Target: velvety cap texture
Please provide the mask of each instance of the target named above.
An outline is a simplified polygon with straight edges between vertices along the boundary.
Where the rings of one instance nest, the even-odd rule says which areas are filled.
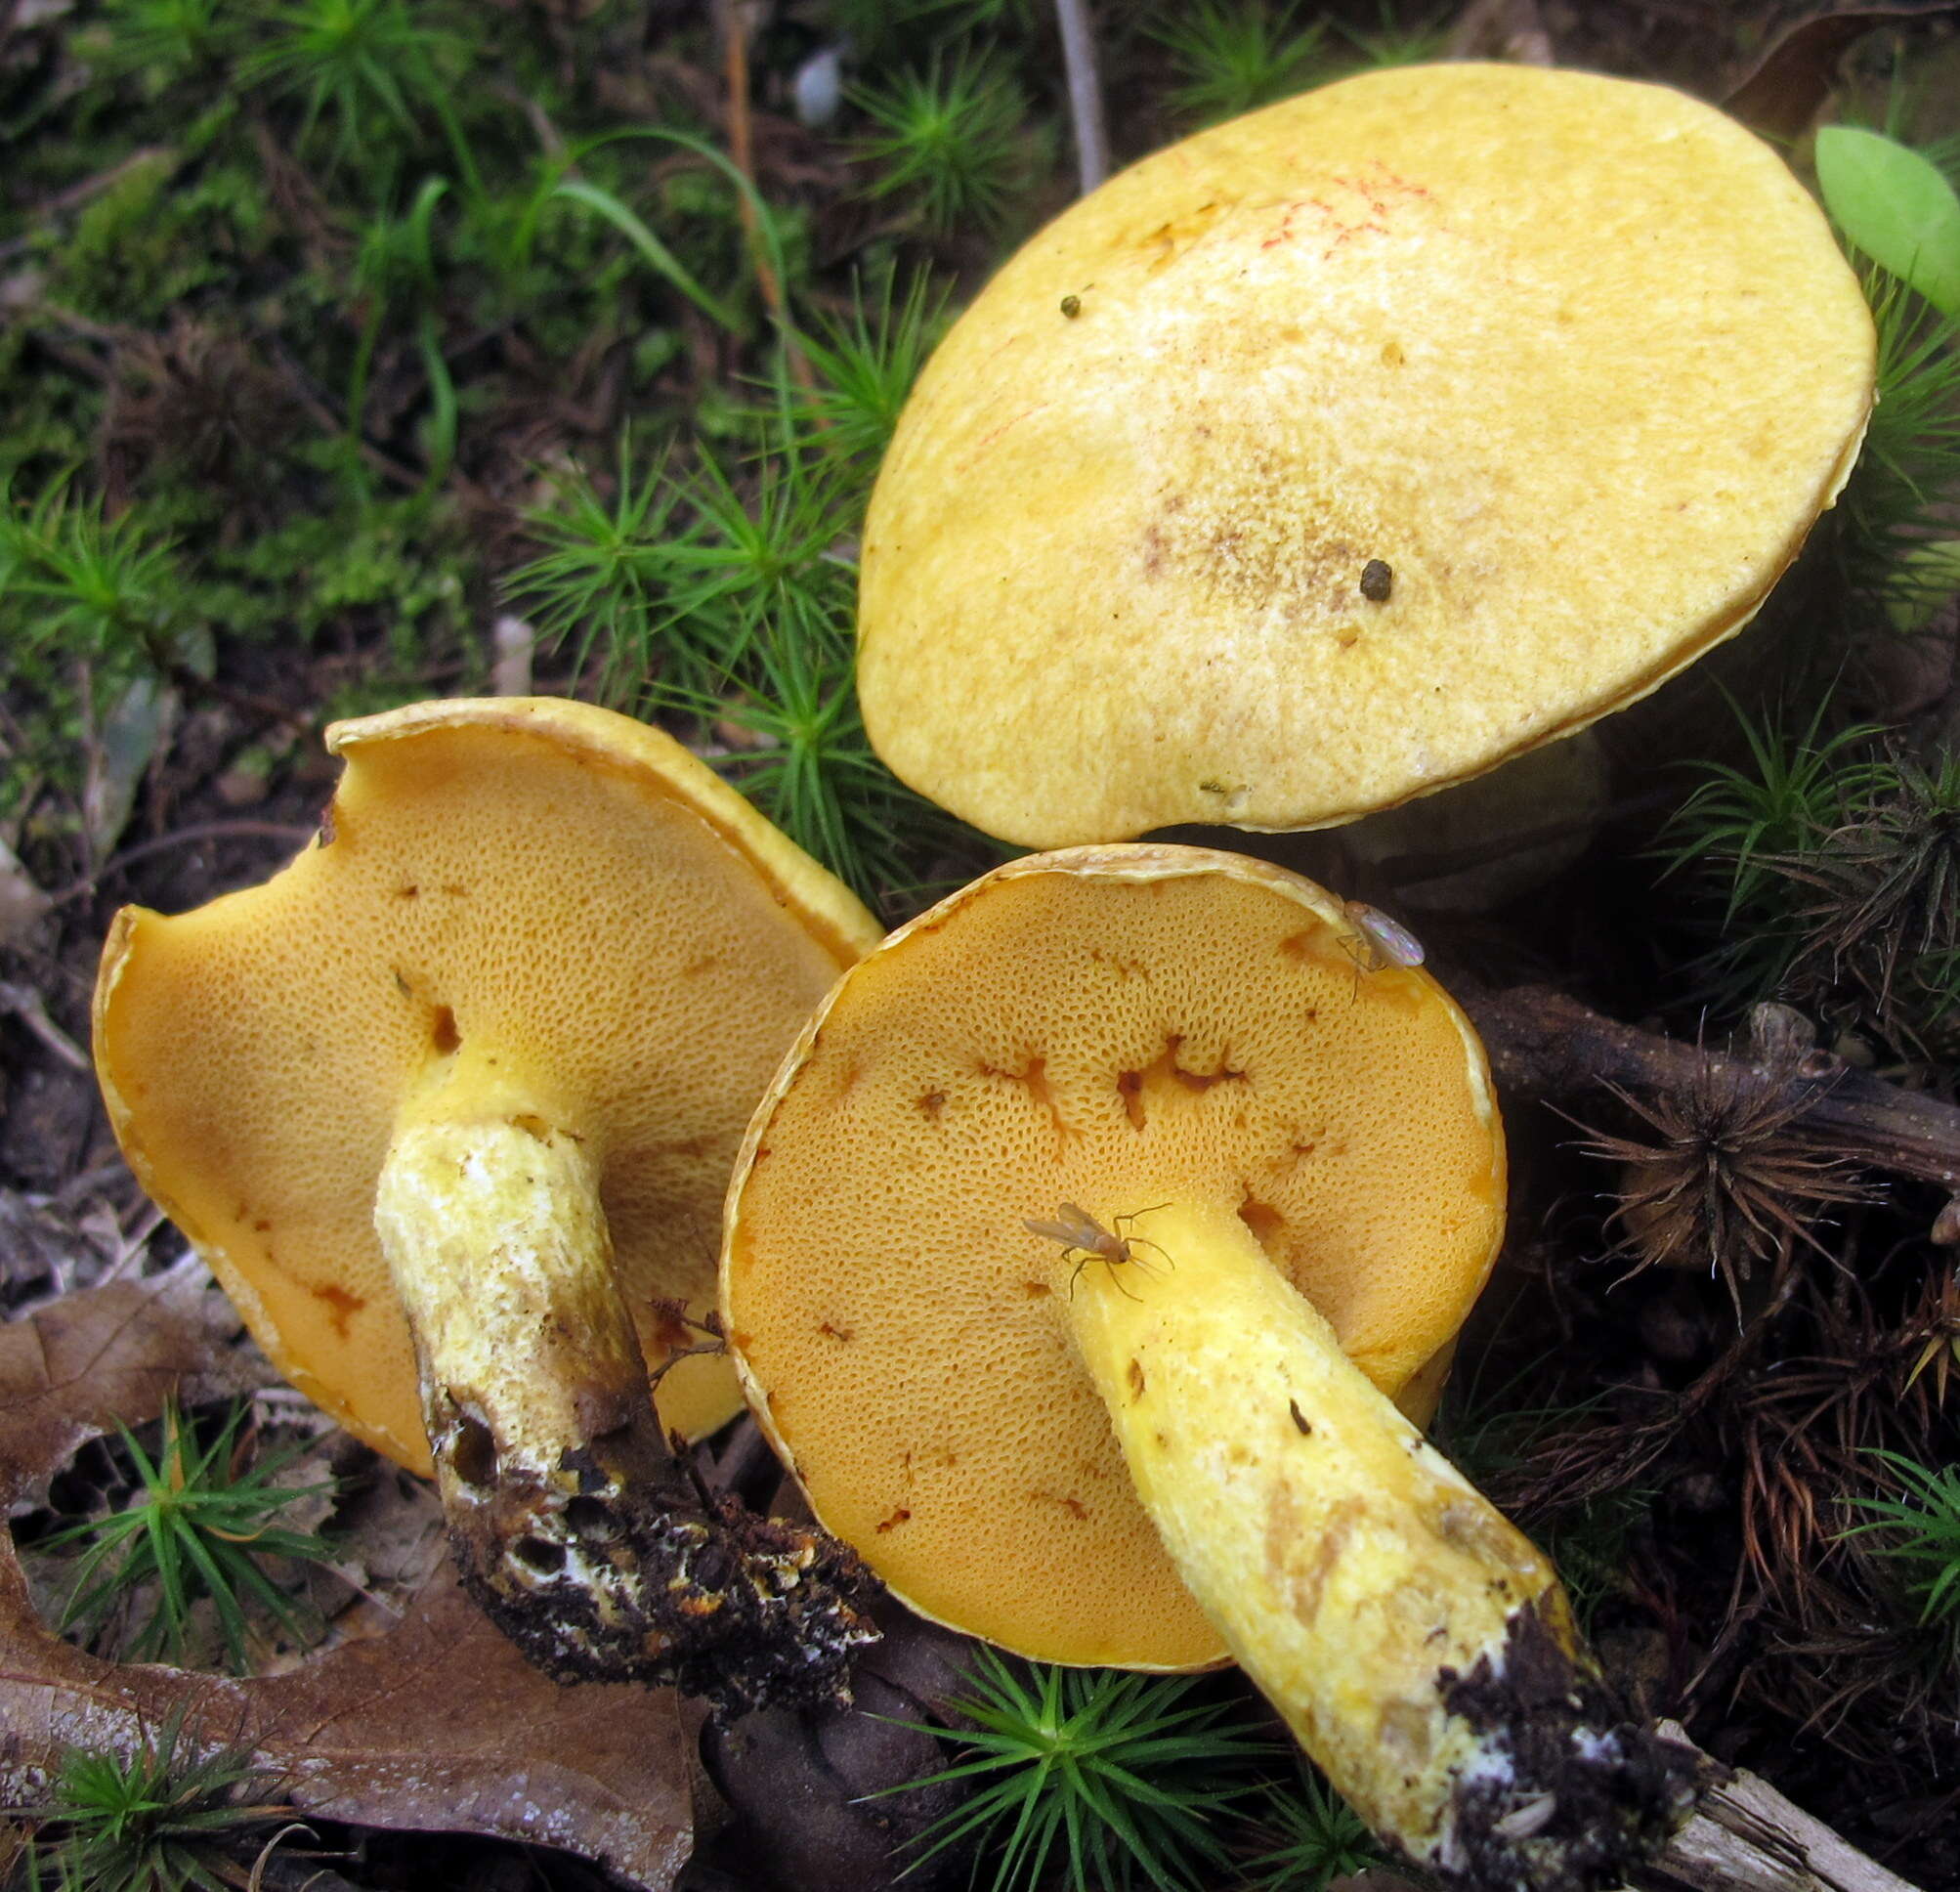
[[[1448,786],[1637,699],[1735,630],[1755,612],[1849,472],[1872,403],[1875,340],[1861,290],[1815,205],[1772,150],[1716,109],[1672,90],[1570,71],[1468,64],[1373,71],[1224,124],[1145,158],[1074,206],[1023,247],[969,308],[923,371],[881,471],[863,540],[860,684],[867,727],[878,752],[912,786],[991,833],[1032,847],[1116,839],[1190,821],[1277,831],[1333,824]]]

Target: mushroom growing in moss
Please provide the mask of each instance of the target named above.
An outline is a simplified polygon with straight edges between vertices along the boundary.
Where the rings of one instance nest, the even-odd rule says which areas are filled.
[[[1339,824],[1466,780],[1640,698],[1749,621],[1848,476],[1872,404],[1876,343],[1867,305],[1821,214],[1773,150],[1707,105],[1659,86],[1525,66],[1456,64],[1375,70],[1226,123],[1147,157],[1077,203],[1020,249],[966,311],[922,372],[881,469],[864,533],[859,671],[866,729],[881,756],[914,788],[989,832],[1032,847],[1115,839],[1184,822],[1282,831]]]
[[[723,1261],[723,1318],[754,1410],[826,1526],[854,1546],[904,1601],[930,1617],[1042,1660],[1184,1670],[1236,1656],[1357,1810],[1420,1865],[1464,1882],[1567,1887],[1598,1883],[1665,1829],[1679,1798],[1672,1753],[1627,1725],[1581,1649],[1551,1565],[1425,1441],[1391,1398],[1449,1342],[1482,1286],[1501,1241],[1505,1153],[1482,1051],[1462,1013],[1424,971],[1382,953],[1341,902],[1286,872],[1210,849],[1117,844],[1034,857],[998,870],[901,929],[848,972],[807,1027],[753,1123],[731,1188]]]
[[[855,1566],[804,1529],[726,1517],[701,1503],[671,1461],[660,1423],[700,1435],[740,1408],[727,1361],[683,1355],[650,1399],[649,1380],[710,1307],[721,1197],[745,1122],[808,1009],[880,931],[857,901],[676,743],[622,716],[570,702],[501,699],[428,703],[328,729],[346,771],[317,840],[272,881],[175,918],[126,908],[108,937],[95,998],[95,1058],[113,1126],[135,1174],[205,1257],[276,1364],[354,1433],[411,1469],[436,1472],[464,1581],[528,1654],[560,1678],[680,1679],[730,1700],[828,1692],[846,1646],[864,1636]]]

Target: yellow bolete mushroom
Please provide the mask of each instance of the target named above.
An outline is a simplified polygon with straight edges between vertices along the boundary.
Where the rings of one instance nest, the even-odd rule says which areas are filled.
[[[113,1126],[137,1177],[205,1257],[276,1364],[353,1432],[411,1469],[436,1471],[464,1580],[533,1657],[558,1676],[682,1677],[738,1700],[839,1672],[831,1660],[864,1628],[809,1532],[756,1525],[743,1541],[676,1477],[649,1393],[649,1366],[701,1336],[687,1322],[710,1307],[721,1197],[744,1124],[809,1008],[880,930],[856,900],[675,742],[627,718],[572,702],[504,699],[428,703],[328,729],[346,770],[317,840],[272,881],[176,918],[126,908],[107,939],[96,998],[94,1053]],[[665,1422],[698,1435],[741,1406],[726,1361],[683,1356],[659,1388]],[[744,1673],[717,1681],[705,1650],[734,1654]]]
[[[1043,1660],[1183,1670],[1236,1657],[1363,1816],[1426,1868],[1471,1881],[1558,1887],[1594,1882],[1669,1819],[1677,1797],[1669,1755],[1626,1726],[1583,1653],[1550,1564],[1434,1451],[1392,1401],[1456,1332],[1486,1277],[1501,1240],[1505,1170],[1501,1129],[1480,1046],[1457,1006],[1318,886],[1240,855],[1138,843],[1073,850],[1010,863],[902,928],[849,971],[807,1027],[752,1125],[731,1187],[723,1260],[723,1319],[754,1410],[823,1522],[923,1614]]]
[[[1032,847],[1118,839],[1181,822],[1279,831],[1333,825],[1463,781],[1640,698],[1750,620],[1849,474],[1873,400],[1875,340],[1865,302],[1819,211],[1772,150],[1712,108],[1672,90],[1573,71],[1464,64],[1374,70],[1221,125],[1145,158],[1073,206],[1017,252],[959,320],[922,372],[881,469],[864,533],[859,674],[866,728],[882,757],[919,792],[991,833]]]

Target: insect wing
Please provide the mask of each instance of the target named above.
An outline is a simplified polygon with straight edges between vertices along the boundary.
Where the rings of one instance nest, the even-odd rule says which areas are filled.
[[[1077,1205],[1065,1202],[1058,1206],[1056,1221],[1026,1221],[1023,1226],[1033,1234],[1059,1242],[1069,1247],[1094,1248],[1106,1232],[1096,1221]]]
[[[1421,942],[1405,927],[1376,908],[1361,902],[1347,902],[1345,909],[1349,917],[1366,934],[1373,947],[1385,963],[1405,968],[1419,967],[1425,962],[1426,954]]]

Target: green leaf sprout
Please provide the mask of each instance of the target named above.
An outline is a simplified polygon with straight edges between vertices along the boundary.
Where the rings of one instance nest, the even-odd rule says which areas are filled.
[[[1923,154],[1877,132],[1848,125],[1821,129],[1814,144],[1817,180],[1831,217],[1852,243],[1944,315],[1960,318],[1960,197],[1939,167]]]
[[[240,1430],[250,1404],[239,1401],[207,1445],[201,1445],[174,1400],[162,1412],[160,1447],[153,1459],[126,1427],[117,1430],[143,1487],[130,1507],[106,1519],[82,1522],[40,1540],[40,1550],[86,1541],[62,1624],[96,1642],[139,1586],[155,1584],[156,1609],[123,1644],[129,1659],[181,1658],[187,1649],[193,1604],[210,1599],[229,1659],[239,1673],[248,1667],[246,1598],[254,1599],[290,1636],[304,1633],[291,1599],[273,1584],[258,1560],[268,1554],[322,1564],[334,1555],[322,1537],[279,1526],[273,1521],[297,1497],[335,1488],[335,1480],[289,1487],[272,1482],[307,1448],[304,1440],[245,1466]]]
[[[1253,1774],[1278,1751],[1260,1729],[1231,1720],[1230,1703],[1187,1701],[1195,1680],[1035,1665],[1025,1675],[993,1651],[982,1651],[969,1691],[947,1705],[976,1725],[969,1731],[924,1730],[963,1743],[967,1758],[893,1791],[944,1782],[973,1782],[974,1794],[916,1836],[923,1848],[910,1870],[970,1836],[995,1852],[992,1892],[1024,1892],[1042,1883],[1052,1860],[1066,1862],[1066,1884],[1076,1892],[1148,1884],[1162,1892],[1185,1892],[1229,1866],[1229,1854],[1213,1822],[1220,1809],[1258,1789]]]

